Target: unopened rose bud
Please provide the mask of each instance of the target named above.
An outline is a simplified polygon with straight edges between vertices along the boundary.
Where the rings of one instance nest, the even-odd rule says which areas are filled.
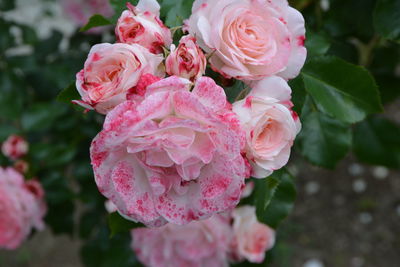
[[[25,140],[25,139],[20,136],[16,135],[10,135],[7,139],[2,145],[2,151],[4,155],[14,160],[19,158],[25,155],[28,151],[28,144]]]
[[[171,49],[171,54],[167,57],[166,62],[166,72],[170,75],[174,75],[188,79],[192,81],[202,76],[205,72],[207,62],[205,56],[203,52],[196,43],[196,39],[191,36],[185,36],[181,39],[177,49],[173,45]]]

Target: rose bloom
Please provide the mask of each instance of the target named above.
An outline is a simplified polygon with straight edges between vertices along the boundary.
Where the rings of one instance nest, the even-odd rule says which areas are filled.
[[[65,14],[74,21],[77,25],[82,26],[86,24],[91,16],[95,14],[100,14],[106,17],[111,17],[114,12],[112,8],[109,3],[109,0],[62,0],[61,5],[63,9]],[[87,31],[90,33],[99,33],[103,31],[104,27],[99,27]]]
[[[241,261],[245,259],[254,263],[260,263],[264,261],[265,253],[268,250],[272,248],[275,242],[275,232],[265,224],[258,222],[255,212],[255,207],[249,206],[242,206],[234,210],[232,214],[233,216],[233,233],[234,237],[231,244],[230,259],[236,262]]]
[[[131,45],[119,43],[113,44],[104,43],[93,46],[90,51],[84,67],[76,76],[76,87],[83,100],[76,100],[75,103],[79,104],[88,109],[94,109],[100,113],[105,114],[119,104],[127,99],[127,94],[134,93],[136,89],[135,87],[143,74],[150,74],[162,77],[164,73],[160,71],[159,67],[163,59],[161,55],[156,55],[151,53],[146,49],[139,45]]]
[[[290,7],[286,0],[217,0],[196,0],[193,5],[191,17],[185,23],[185,27],[191,35],[196,36],[199,44],[207,53],[213,52],[210,62],[213,68],[225,76],[246,80],[259,80],[265,77],[276,75],[289,79],[296,77],[304,64],[306,56],[306,50],[304,46],[305,34],[304,20],[300,12]]]
[[[290,102],[291,94],[291,89],[283,79],[275,76],[267,78],[252,85],[252,90],[246,98],[233,104],[233,111],[237,114],[246,133],[246,155],[252,167],[252,171],[251,175],[256,178],[263,178],[269,175],[275,170],[279,169],[287,163],[290,155],[290,150],[296,136],[300,130],[301,126],[299,118],[295,112],[291,110],[293,104]]]
[[[144,265],[154,267],[218,267],[229,266],[227,256],[228,251],[232,237],[232,229],[227,219],[219,215],[215,215],[207,220],[192,222],[184,226],[169,224],[159,228],[139,228],[132,230],[132,247],[138,258]]]
[[[3,143],[1,148],[4,155],[14,160],[24,156],[28,151],[29,146],[25,139],[23,137],[16,135],[10,135]]]
[[[244,147],[244,134],[235,115],[230,109],[224,91],[211,78],[203,77],[198,80],[192,92],[188,91],[190,83],[188,80],[173,76],[155,83],[147,87],[145,98],[141,103],[127,101],[121,104],[107,115],[103,129],[94,140],[91,147],[91,157],[97,185],[101,193],[112,201],[117,207],[119,212],[128,219],[139,221],[152,226],[160,226],[168,222],[182,225],[194,220],[206,219],[215,213],[235,207],[240,199],[247,170],[241,151]]]
[[[40,184],[35,180],[24,182],[22,175],[12,168],[0,169],[0,248],[9,249],[15,249],[20,246],[23,241],[28,237],[32,229],[41,230],[44,228],[43,217],[46,212],[46,206],[44,202],[44,193]]]
[[[183,36],[177,48],[173,45],[171,45],[171,51],[170,55],[166,58],[166,72],[170,75],[174,75],[188,79],[192,81],[200,77],[204,74],[206,69],[207,61],[203,52],[198,46],[194,37],[190,36]]]
[[[116,37],[119,42],[131,44],[138,44],[149,49],[150,52],[155,53],[163,53],[163,47],[168,47],[171,45],[172,41],[171,31],[163,24],[159,18],[160,12],[160,6],[156,0],[140,0],[137,6],[135,7],[128,3],[129,10],[124,11],[118,21],[115,30]]]

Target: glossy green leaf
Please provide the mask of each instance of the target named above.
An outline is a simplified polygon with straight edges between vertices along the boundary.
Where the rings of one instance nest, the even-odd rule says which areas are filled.
[[[327,36],[323,34],[317,33],[311,31],[307,31],[305,45],[307,49],[307,57],[310,58],[316,56],[324,55],[329,49],[330,47],[330,42]]]
[[[353,150],[359,160],[369,164],[380,165],[395,168],[400,168],[400,127],[389,120],[378,116],[374,116],[356,125],[354,129],[354,143]]]
[[[122,217],[118,212],[113,212],[115,213],[111,213],[108,217],[108,224],[111,232],[111,236],[113,236],[119,233],[129,232],[131,230],[135,228],[141,227],[145,227],[143,224],[130,221]]]
[[[72,100],[77,100],[81,98],[77,90],[74,82],[67,87],[61,91],[57,97],[57,101],[70,104]]]
[[[189,18],[194,0],[163,0],[162,2],[162,6],[161,13],[164,18],[165,16],[165,25],[171,28],[174,27],[181,26],[183,22],[183,20]]]
[[[89,18],[89,20],[87,24],[80,28],[80,32],[84,32],[89,30],[93,28],[102,26],[111,25],[112,23],[111,21],[99,14],[95,14]]]
[[[319,109],[323,112],[343,122],[353,123],[361,121],[369,114],[380,112],[382,111],[378,89],[374,80],[367,70],[359,66],[350,64],[338,58],[332,57],[319,57],[308,62],[305,66],[302,75],[307,92],[312,96]]]
[[[400,41],[400,0],[378,0],[374,12],[374,24],[375,28],[383,37],[397,41]]]
[[[329,168],[334,168],[338,162],[347,154],[350,148],[352,138],[350,125],[336,120],[328,116],[317,111],[311,111],[311,112],[302,117],[302,129],[297,139],[301,154],[313,164]]]
[[[264,223],[274,228],[276,228],[290,213],[293,208],[294,202],[296,198],[296,190],[292,176],[287,172],[283,169],[276,171],[270,176],[264,179],[255,179],[255,199],[256,213],[259,221]]]
[[[289,81],[289,86],[291,87],[292,91],[292,101],[294,105],[292,109],[300,115],[305,102],[306,94],[304,83],[301,76],[298,76],[298,77]]]

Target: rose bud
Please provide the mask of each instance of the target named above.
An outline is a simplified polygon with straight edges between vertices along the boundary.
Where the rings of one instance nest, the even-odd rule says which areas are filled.
[[[25,155],[28,151],[29,146],[28,144],[23,137],[16,135],[10,135],[7,139],[2,145],[2,151],[4,155],[12,159],[13,160],[17,159]]]
[[[170,76],[174,75],[188,79],[192,81],[200,77],[205,73],[207,61],[205,56],[202,50],[197,46],[195,37],[189,36],[183,36],[177,48],[173,45],[171,45],[171,51],[170,55],[166,58],[166,71]]]
[[[162,55],[156,55],[151,53],[143,47],[137,44],[131,45],[119,43],[113,44],[104,43],[93,46],[89,53],[83,69],[76,76],[76,87],[83,100],[75,100],[74,102],[88,109],[93,109],[102,114],[106,114],[116,106],[121,103],[127,100],[127,94],[131,94],[136,92],[136,87],[142,75],[150,74],[162,77],[164,74],[159,67],[163,59]]]
[[[152,53],[163,53],[163,47],[169,47],[172,42],[172,38],[170,30],[163,24],[159,18],[160,12],[160,6],[156,0],[140,0],[136,7],[128,3],[128,10],[124,11],[118,21],[115,30],[116,37],[118,42],[130,44],[138,44],[148,49]]]

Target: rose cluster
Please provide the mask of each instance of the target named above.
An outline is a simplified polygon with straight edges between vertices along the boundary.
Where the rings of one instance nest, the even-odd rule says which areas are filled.
[[[195,0],[191,14],[182,27],[184,34],[177,45],[173,44],[172,31],[166,27],[160,19],[160,7],[156,0],[140,0],[136,7],[129,4],[118,20],[115,30],[116,43],[98,44],[92,47],[83,68],[76,76],[76,87],[82,99],[72,101],[88,109],[106,115],[102,131],[94,139],[90,149],[91,161],[99,191],[115,205],[117,211],[126,218],[159,229],[140,229],[134,231],[134,248],[142,260],[150,266],[158,266],[172,257],[178,262],[204,261],[204,265],[211,256],[212,264],[226,262],[226,258],[259,261],[260,256],[245,253],[255,244],[246,244],[247,238],[231,238],[232,231],[257,238],[257,231],[266,226],[243,230],[241,225],[252,228],[254,220],[241,219],[241,208],[232,212],[241,199],[247,177],[264,178],[287,163],[294,140],[300,129],[299,117],[292,109],[291,90],[286,81],[297,76],[306,59],[304,19],[301,14],[289,6],[287,0]],[[214,79],[205,76],[206,70],[226,80],[241,80],[247,87],[232,104],[228,101],[225,91]],[[196,240],[203,240],[204,248],[189,246],[185,238],[190,232]],[[175,249],[181,249],[188,258],[174,257]],[[160,248],[160,256],[148,255],[151,248]],[[221,213],[233,213],[234,225]],[[210,239],[220,240],[209,245]],[[212,256],[222,249],[224,253]]]
[[[275,232],[267,226],[258,222],[255,213],[254,207],[248,206],[243,206],[230,213],[219,214],[205,220],[193,222],[184,226],[180,226],[172,224],[168,224],[159,228],[138,228],[131,231],[132,237],[132,248],[141,262],[148,266],[160,267],[169,266],[213,266],[217,267],[224,266],[228,266],[229,262],[235,263],[243,261],[245,259],[251,262],[258,263],[262,262],[265,256],[265,252],[273,247],[275,240]]]

